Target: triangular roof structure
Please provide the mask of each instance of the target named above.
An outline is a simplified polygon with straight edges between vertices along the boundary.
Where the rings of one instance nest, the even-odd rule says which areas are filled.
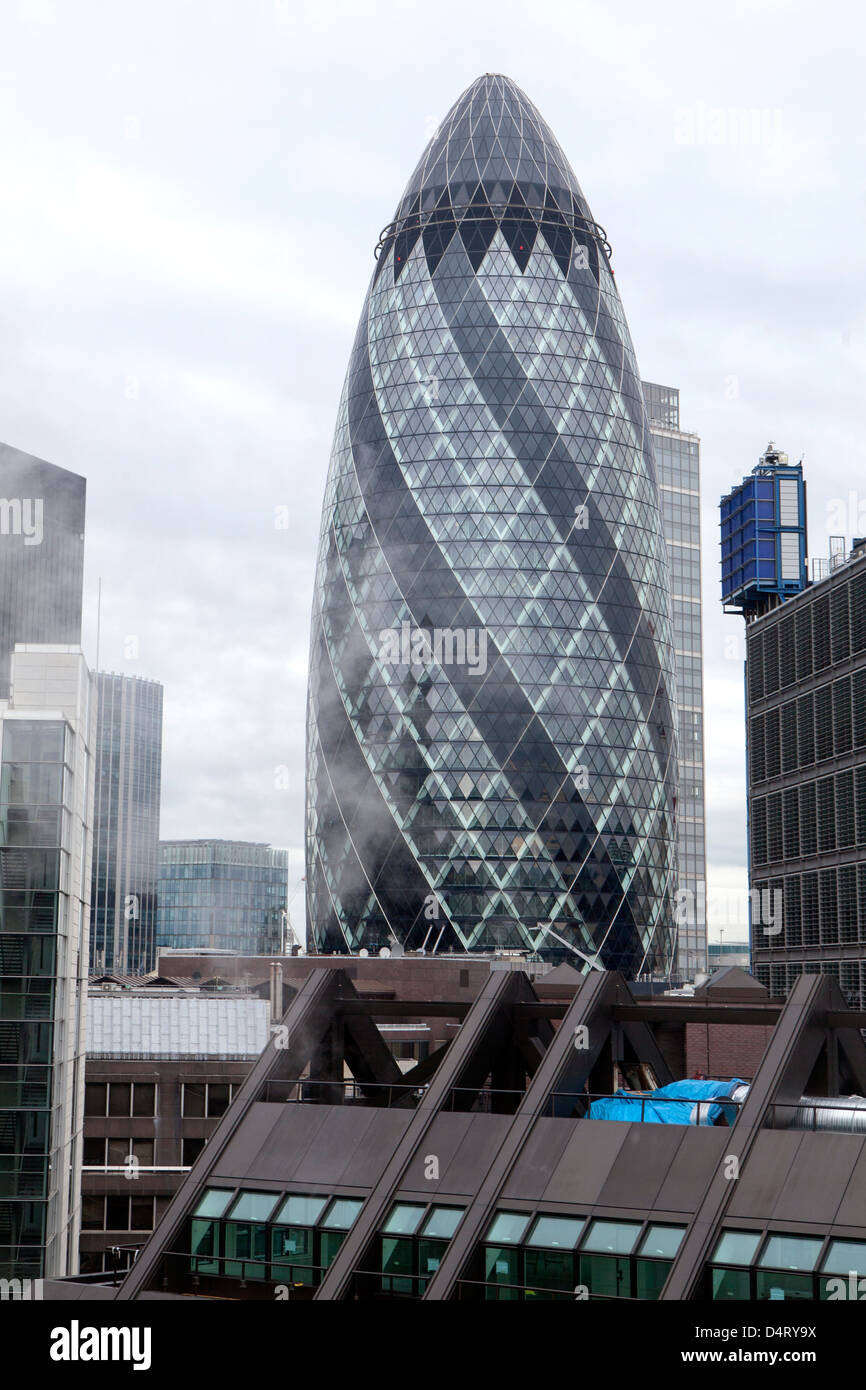
[[[584,976],[564,961],[542,976],[536,978],[534,982],[535,991],[540,998],[555,998],[572,997],[580,987]]]
[[[752,975],[740,967],[734,966],[725,966],[716,971],[712,976],[694,991],[694,999],[715,1000],[748,1001],[769,998],[768,990]]]

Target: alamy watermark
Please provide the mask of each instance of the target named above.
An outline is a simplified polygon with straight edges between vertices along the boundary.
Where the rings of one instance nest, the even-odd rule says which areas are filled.
[[[14,535],[23,537],[25,546],[40,545],[43,539],[43,498],[32,499],[0,498],[0,536]]]
[[[778,145],[782,139],[783,113],[779,108],[715,108],[698,101],[694,106],[678,108],[675,113],[675,143],[690,145],[746,145],[763,146]]]
[[[683,888],[676,890],[675,921],[678,926],[696,925],[700,921],[715,926],[731,926],[747,931],[749,927],[760,928],[766,936],[777,936],[782,930],[783,893],[781,889],[755,888],[748,890],[708,890],[705,883],[698,882],[695,889]]]
[[[441,666],[452,665],[465,666],[471,676],[483,676],[487,670],[487,631],[482,628],[428,629],[413,626],[406,620],[398,627],[386,628],[379,632],[379,648],[378,659],[381,664],[411,667],[423,667],[435,662]]]
[[[0,1301],[41,1301],[44,1296],[44,1281],[40,1278],[35,1279],[15,1277],[11,1278],[0,1278]]]

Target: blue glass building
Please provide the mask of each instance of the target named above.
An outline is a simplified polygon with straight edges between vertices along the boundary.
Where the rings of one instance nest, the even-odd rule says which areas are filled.
[[[342,395],[325,495],[312,619],[307,748],[307,906],[310,937],[320,950],[350,951],[398,943],[430,950],[515,948],[568,958],[579,966],[581,954],[634,976],[669,967],[676,860],[677,742],[669,576],[650,433],[634,354],[610,264],[610,247],[550,129],[520,89],[502,75],[484,75],[461,96],[430,141],[381,240]]]
[[[91,908],[90,956],[91,970],[143,975],[154,968],[157,894],[163,710],[163,687],[156,681],[110,673],[99,673]]]
[[[159,842],[157,946],[194,951],[203,948],[224,948],[252,955],[280,952],[287,904],[288,852],[262,843],[215,840],[175,840]]]

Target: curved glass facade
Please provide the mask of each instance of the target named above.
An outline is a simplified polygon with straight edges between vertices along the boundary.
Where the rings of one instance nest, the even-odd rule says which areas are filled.
[[[320,951],[351,951],[398,943],[430,950],[516,948],[579,962],[574,950],[631,976],[666,968],[670,953],[676,848],[676,729],[669,582],[651,440],[636,362],[609,262],[609,248],[554,137],[524,93],[505,77],[486,74],[463,93],[429,144],[381,241],[343,390],[325,496],[313,609],[307,743],[307,902],[310,936]]]

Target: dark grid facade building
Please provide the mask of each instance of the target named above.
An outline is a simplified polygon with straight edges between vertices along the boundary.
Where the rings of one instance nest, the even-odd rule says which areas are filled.
[[[742,971],[723,972],[689,1000],[636,1000],[621,975],[594,971],[579,981],[569,1002],[552,1002],[521,973],[491,972],[452,1043],[402,1074],[376,1032],[373,1020],[406,1006],[361,998],[341,971],[321,970],[311,974],[283,1017],[288,1046],[268,1045],[120,1287],[91,1292],[120,1301],[160,1298],[367,1300],[569,1301],[578,1319],[580,1302],[612,1299],[678,1301],[815,1300],[846,1296],[847,1277],[866,1273],[866,1128],[857,1101],[866,1084],[865,1014],[847,1010],[834,980],[802,977],[784,1004]],[[720,1022],[754,1029],[768,1039],[748,1090],[712,1122],[650,1123],[592,1118],[587,1107],[626,1078],[667,1084],[681,1064],[683,1031]],[[88,1289],[55,1283],[48,1298],[87,1297]]]
[[[14,643],[80,644],[81,628],[86,479],[0,442],[0,700],[9,696],[10,662]]]
[[[755,974],[777,994],[788,992],[800,974],[827,973],[837,979],[845,996],[859,1007],[866,999],[866,545],[826,578],[746,625],[750,877],[753,907],[756,892],[781,894],[780,920],[752,924],[752,964]]]
[[[288,852],[262,843],[215,840],[160,841],[157,934],[158,946],[193,951],[203,948],[226,948],[250,954],[280,952],[287,900]]]
[[[153,969],[155,961],[162,739],[163,687],[155,681],[99,672],[90,947],[91,970],[141,974]]]
[[[343,952],[398,943],[461,950],[514,948],[573,959],[576,950],[634,976],[667,968],[672,946],[672,894],[676,876],[676,721],[669,575],[651,441],[633,349],[610,265],[607,243],[551,130],[510,79],[486,74],[466,90],[435,132],[383,237],[347,373],[326,488],[312,618],[307,748],[307,904],[309,935],[319,950]]]
[[[675,970],[681,979],[690,981],[707,968],[704,744],[700,511],[700,442],[698,436],[680,429],[679,390],[644,381],[643,389],[651,428],[670,571],[678,703],[679,781],[678,830],[678,889],[687,894],[677,912]]]

